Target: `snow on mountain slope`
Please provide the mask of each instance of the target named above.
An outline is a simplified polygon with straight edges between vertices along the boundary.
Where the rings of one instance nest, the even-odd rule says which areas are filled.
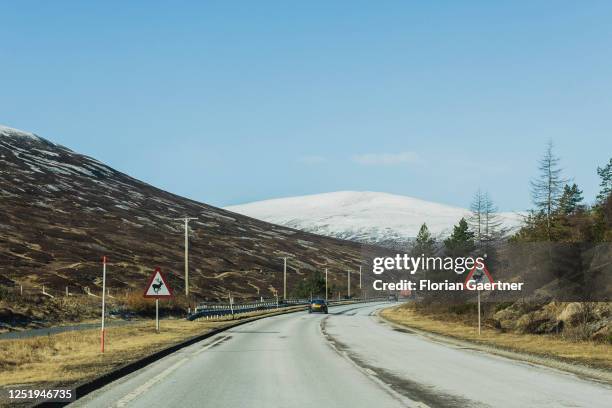
[[[0,126],[0,135],[7,137],[25,137],[33,139],[39,139],[37,136],[32,133],[26,132],[21,130],[8,127],[1,125]]]
[[[45,287],[51,291],[64,291],[67,286],[72,293],[85,295],[85,288],[100,292],[100,256],[109,255],[109,287],[116,289],[130,288],[140,290],[154,266],[164,270],[171,286],[180,293],[184,286],[183,263],[183,225],[175,219],[182,216],[198,217],[190,222],[191,299],[224,299],[230,289],[237,297],[248,299],[272,296],[283,285],[280,256],[290,256],[293,260],[291,266],[304,272],[317,270],[322,264],[340,270],[360,263],[364,252],[363,245],[310,234],[260,221],[166,192],[122,173],[98,161],[31,133],[0,126],[0,283],[4,286]],[[288,287],[293,288],[306,274],[293,273],[288,276]]]
[[[328,193],[267,200],[226,207],[227,210],[265,221],[301,230],[339,238],[371,243],[386,244],[404,243],[415,237],[424,221],[434,235],[447,235],[460,218],[469,216],[469,211],[465,209],[426,201],[410,197],[385,193],[370,192],[341,191]],[[520,220],[520,215],[512,213],[500,213],[500,219],[506,227],[516,227]]]

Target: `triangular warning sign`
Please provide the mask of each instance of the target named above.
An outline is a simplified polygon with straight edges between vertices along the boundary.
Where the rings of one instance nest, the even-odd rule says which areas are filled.
[[[146,298],[168,298],[173,296],[171,288],[168,285],[166,280],[162,274],[160,268],[156,268],[149,281],[147,285],[143,296]]]
[[[473,267],[466,277],[464,285],[466,285],[471,279],[479,283],[483,282],[485,278],[489,280],[490,283],[494,283],[493,279],[486,266],[484,263],[482,268],[479,268],[476,266]]]

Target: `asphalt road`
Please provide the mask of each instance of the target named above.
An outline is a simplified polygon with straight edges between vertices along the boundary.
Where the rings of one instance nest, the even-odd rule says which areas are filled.
[[[113,383],[71,404],[75,407],[300,407],[433,407],[609,407],[612,400],[612,387],[551,369],[494,356],[470,349],[435,342],[419,335],[402,332],[380,322],[374,313],[386,304],[348,305],[331,308],[329,315],[299,313],[267,318],[240,326],[182,350]]]

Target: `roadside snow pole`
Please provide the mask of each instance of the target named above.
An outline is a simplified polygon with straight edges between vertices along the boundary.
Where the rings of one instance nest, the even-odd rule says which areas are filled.
[[[231,292],[229,292],[229,299],[230,309],[232,317],[233,320],[234,318],[234,313],[233,304],[233,300],[231,294]]]
[[[104,255],[102,259],[103,263],[102,296],[102,302],[101,325],[101,352],[104,353],[105,347],[105,298],[106,288],[105,284],[106,278],[106,267],[107,259]]]
[[[359,288],[361,291],[362,287],[362,266],[360,266],[359,269]]]

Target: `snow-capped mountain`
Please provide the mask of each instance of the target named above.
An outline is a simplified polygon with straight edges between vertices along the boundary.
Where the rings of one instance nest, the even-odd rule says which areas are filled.
[[[469,216],[470,212],[466,209],[422,200],[406,196],[375,192],[340,191],[327,193],[267,200],[226,207],[227,210],[272,223],[318,234],[362,242],[396,246],[410,241],[416,236],[421,225],[426,222],[433,235],[446,236],[461,218]],[[499,218],[505,227],[512,228],[517,226],[520,221],[520,215],[513,213],[500,213]]]

